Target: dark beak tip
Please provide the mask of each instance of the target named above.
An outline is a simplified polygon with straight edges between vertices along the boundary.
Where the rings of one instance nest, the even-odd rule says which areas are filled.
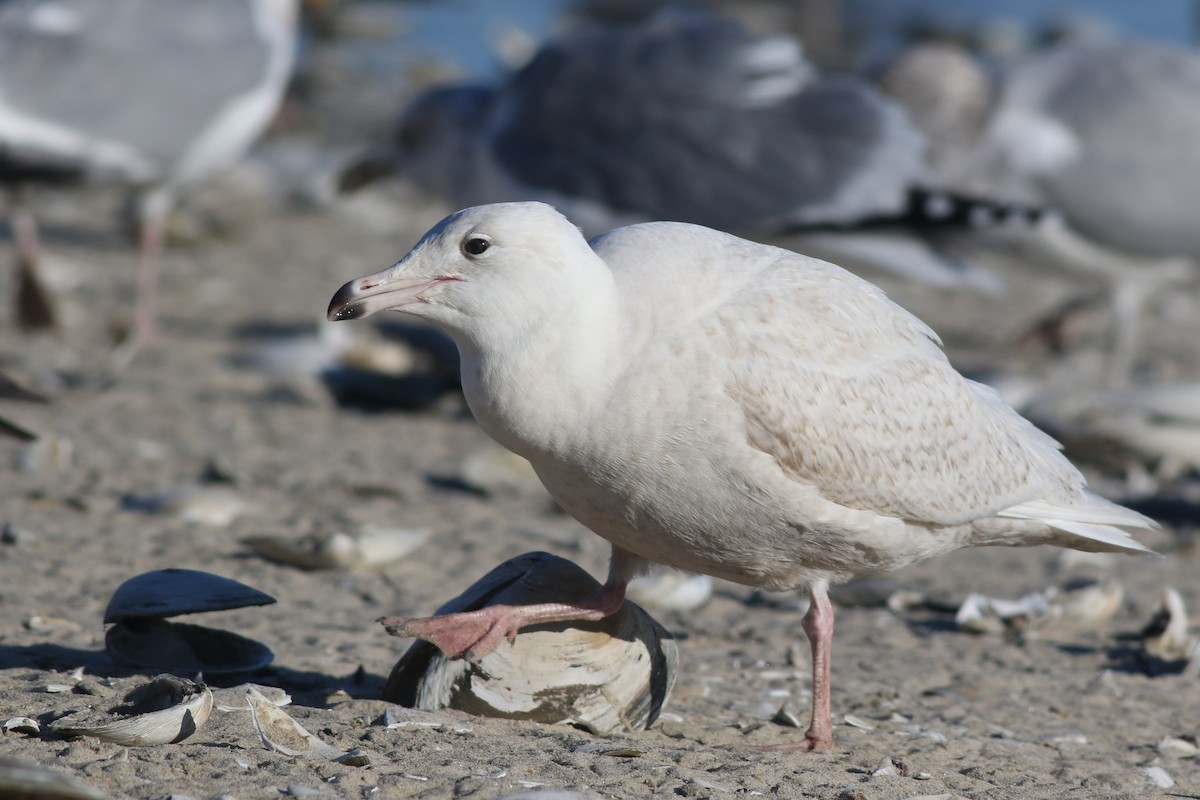
[[[356,319],[361,316],[362,306],[354,300],[356,292],[352,281],[341,287],[331,300],[327,310],[327,320],[332,321],[343,321]]]

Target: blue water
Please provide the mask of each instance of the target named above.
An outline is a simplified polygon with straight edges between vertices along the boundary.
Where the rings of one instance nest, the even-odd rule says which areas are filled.
[[[842,0],[848,30],[867,51],[879,51],[898,39],[907,25],[919,20],[935,20],[942,26],[964,31],[998,21],[1009,21],[1035,31],[1066,15],[1089,16],[1104,22],[1122,34],[1192,45],[1196,41],[1197,0]],[[552,34],[569,5],[568,0],[443,0],[439,2],[410,2],[395,4],[404,21],[401,45],[409,56],[430,57],[456,64],[465,74],[483,77],[501,70],[491,39],[507,26],[517,26],[538,41]]]

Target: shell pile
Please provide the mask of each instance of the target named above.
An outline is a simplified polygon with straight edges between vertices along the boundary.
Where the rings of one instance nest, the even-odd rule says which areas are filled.
[[[669,633],[638,606],[627,601],[619,612],[596,622],[571,622],[533,626],[520,632],[512,643],[506,641],[476,663],[448,659],[429,643],[417,642],[399,659],[388,680],[383,699],[428,711],[450,708],[484,716],[531,720],[553,724],[569,724],[602,735],[646,729],[655,721],[672,688],[677,666],[677,648]],[[537,552],[520,555],[499,565],[460,595],[437,610],[439,614],[473,610],[495,604],[524,604],[581,599],[599,588],[598,582],[571,561]]]
[[[105,647],[115,663],[130,667],[158,669],[190,674],[201,673],[209,675],[249,672],[266,667],[273,659],[273,653],[262,644],[230,632],[193,625],[167,622],[165,617],[270,604],[276,600],[264,593],[231,579],[200,571],[183,569],[164,569],[141,574],[126,581],[115,592],[105,612],[104,622],[113,624],[106,634]]]

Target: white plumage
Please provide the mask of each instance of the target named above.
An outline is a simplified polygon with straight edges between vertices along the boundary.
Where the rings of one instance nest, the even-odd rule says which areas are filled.
[[[951,367],[931,330],[870,284],[829,263],[686,223],[646,223],[616,230],[588,242],[554,209],[534,202],[467,208],[436,225],[395,267],[346,284],[330,304],[331,319],[356,318],[390,307],[426,318],[453,336],[462,354],[464,392],[477,420],[492,437],[529,459],[553,496],[568,512],[614,545],[607,593],[590,605],[408,621],[394,628],[430,639],[453,654],[479,654],[525,623],[598,614],[618,605],[626,582],[649,560],[770,589],[803,588],[814,598],[806,628],[814,642],[814,670],[827,656],[833,621],[826,586],[863,574],[887,571],[964,546],[1054,544],[1085,550],[1146,551],[1123,528],[1151,528],[1152,521],[1087,492],[1082,475],[1061,455],[1057,444],[1010,409],[990,389],[966,380]],[[806,747],[829,745],[827,701],[814,674],[817,701]]]

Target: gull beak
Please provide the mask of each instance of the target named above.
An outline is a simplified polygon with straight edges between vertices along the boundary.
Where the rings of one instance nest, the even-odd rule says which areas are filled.
[[[327,318],[331,321],[339,321],[361,319],[383,310],[404,310],[404,307],[424,302],[420,293],[438,284],[461,279],[444,276],[412,275],[401,269],[402,263],[377,273],[349,281],[338,290],[332,299],[327,311]]]

